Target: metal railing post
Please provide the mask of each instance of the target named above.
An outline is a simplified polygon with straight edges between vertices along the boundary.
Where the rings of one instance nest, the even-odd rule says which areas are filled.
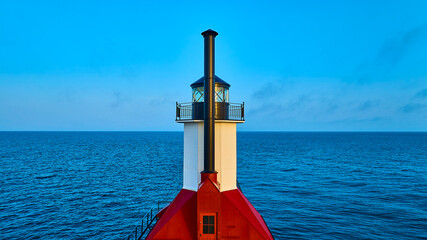
[[[176,102],[176,120],[179,120],[180,116],[180,111],[178,102]]]
[[[244,119],[244,104],[246,103],[243,102],[241,110],[241,117],[243,121]]]
[[[138,227],[136,225],[135,232],[135,240],[139,239],[137,237],[137,231]]]

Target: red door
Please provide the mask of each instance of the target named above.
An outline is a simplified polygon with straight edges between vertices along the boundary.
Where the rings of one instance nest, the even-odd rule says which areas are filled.
[[[200,221],[201,227],[200,229],[201,235],[200,239],[203,240],[216,240],[217,238],[217,231],[216,214],[214,213],[202,213],[200,217]]]

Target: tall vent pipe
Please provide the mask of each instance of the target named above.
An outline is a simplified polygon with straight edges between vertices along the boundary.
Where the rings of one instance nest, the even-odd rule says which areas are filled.
[[[202,33],[204,40],[204,168],[203,173],[216,173],[215,168],[215,100],[215,55],[215,37],[219,34],[211,29],[208,29]]]

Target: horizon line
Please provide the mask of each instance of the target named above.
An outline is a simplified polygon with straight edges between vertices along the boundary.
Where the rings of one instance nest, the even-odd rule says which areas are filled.
[[[299,133],[308,132],[319,132],[319,133],[323,132],[350,133],[370,133],[368,132],[377,133],[382,133],[380,132],[389,133],[395,132],[398,133],[412,132],[423,133],[427,133],[427,130],[237,130],[237,132],[294,132],[301,132]],[[182,130],[0,130],[0,132],[185,132]]]

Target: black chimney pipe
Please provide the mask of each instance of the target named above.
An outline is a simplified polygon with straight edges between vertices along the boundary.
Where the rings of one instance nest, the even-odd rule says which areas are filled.
[[[202,173],[216,173],[215,168],[215,100],[215,37],[219,34],[211,29],[208,29],[202,33],[204,40],[204,169]]]

